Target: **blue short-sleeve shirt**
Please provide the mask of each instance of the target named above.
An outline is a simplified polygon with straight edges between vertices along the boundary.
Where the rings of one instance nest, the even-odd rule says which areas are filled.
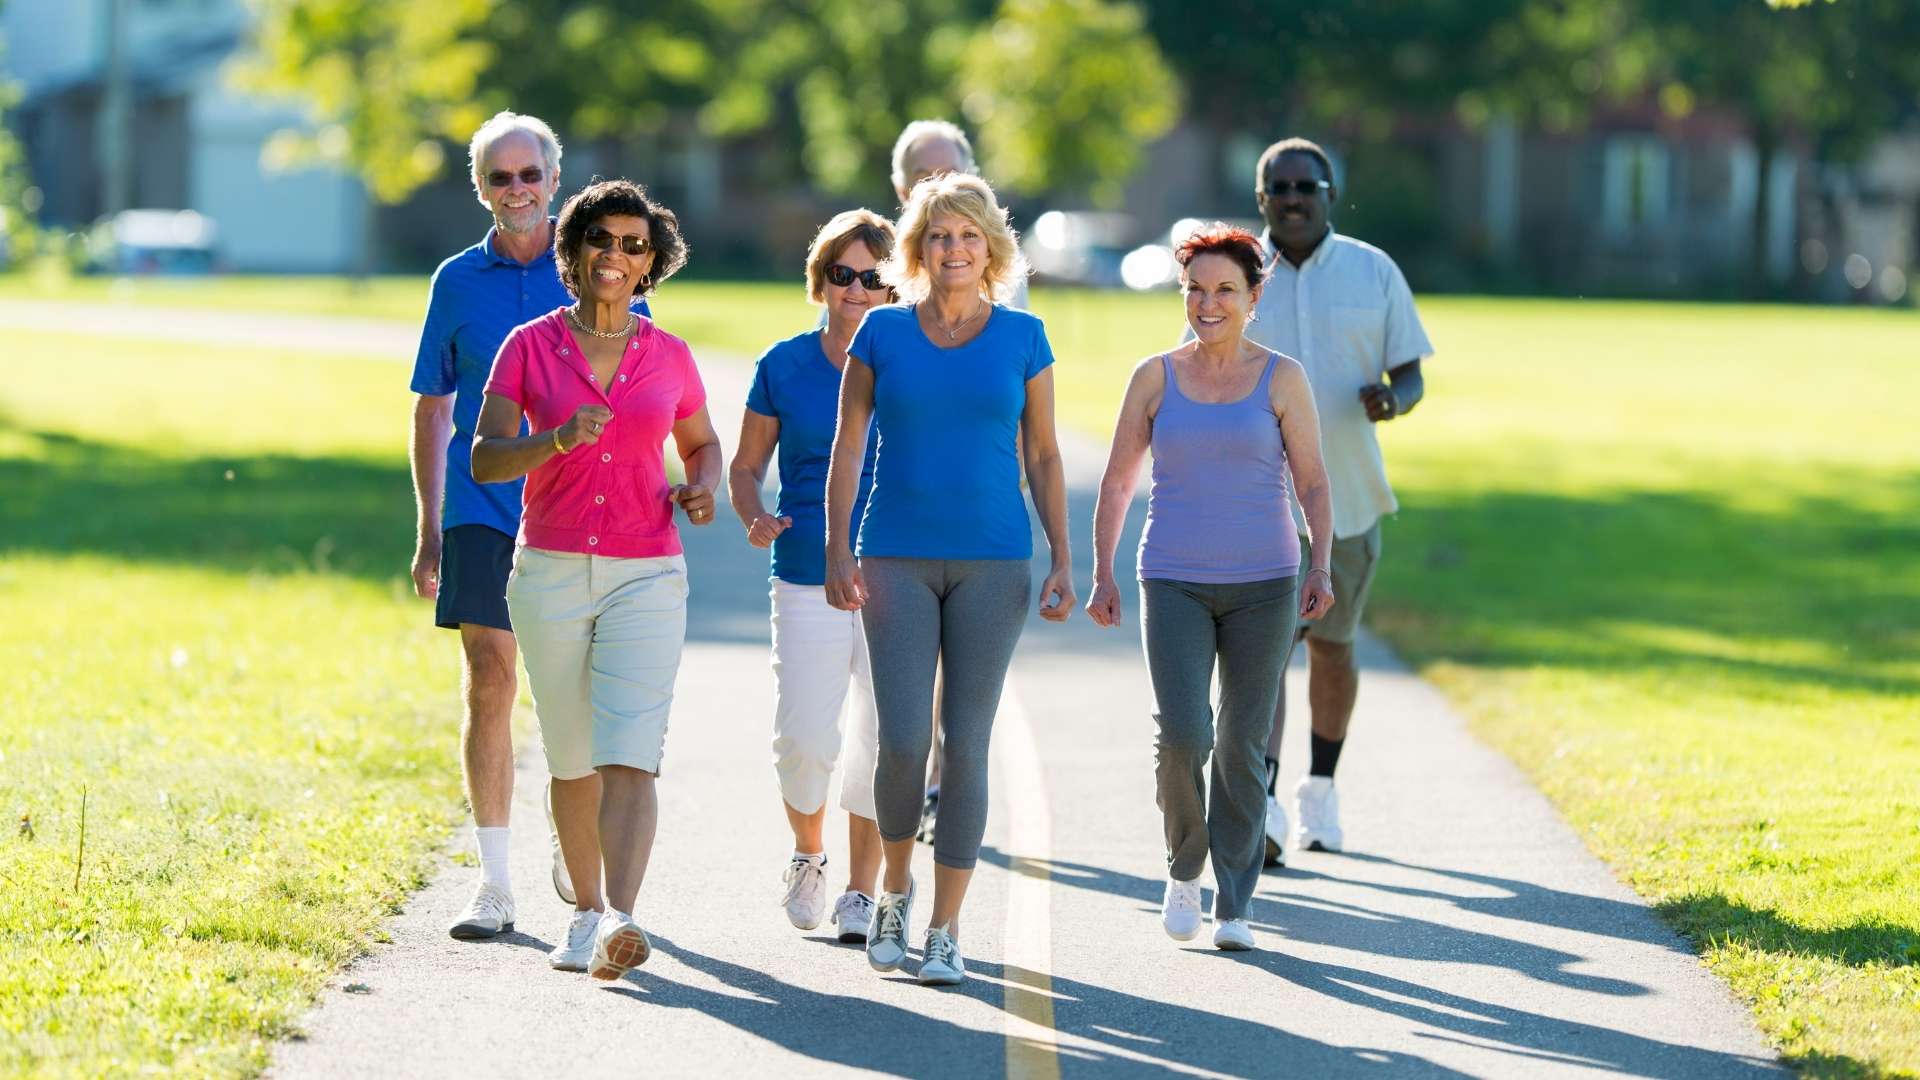
[[[1032,536],[1020,479],[1017,438],[1026,400],[1026,382],[1055,362],[1040,318],[996,303],[983,330],[972,340],[954,348],[937,348],[921,329],[911,306],[882,307],[869,312],[848,351],[874,371],[874,423],[878,450],[873,487],[859,533],[859,555],[948,559],[1028,559],[1032,553]]]
[[[514,328],[574,301],[560,281],[551,248],[524,265],[496,252],[494,229],[479,243],[445,260],[432,276],[428,308],[410,387],[414,393],[433,396],[453,395],[453,429],[448,446],[442,514],[442,530],[464,525],[483,524],[513,537],[519,530],[523,480],[484,484],[473,480],[469,455],[486,383],[500,345]],[[634,308],[645,315],[644,301]]]
[[[780,484],[776,514],[792,518],[792,525],[775,540],[772,549],[772,576],[795,585],[825,584],[826,487],[837,422],[841,371],[825,356],[820,330],[810,330],[773,344],[758,360],[746,404],[752,412],[780,421],[777,447]],[[852,523],[858,527],[872,481],[877,445],[870,432]]]

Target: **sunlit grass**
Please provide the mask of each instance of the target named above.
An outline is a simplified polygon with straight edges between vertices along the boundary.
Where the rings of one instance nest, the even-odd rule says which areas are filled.
[[[0,599],[0,792],[8,821],[0,852],[0,1074],[113,1075],[160,1069],[190,1074],[253,1073],[330,976],[420,882],[424,856],[444,839],[459,807],[453,643],[401,587],[410,540],[409,480],[398,449],[405,422],[404,368],[393,364],[254,350],[145,346],[67,336],[11,334],[0,399]]]

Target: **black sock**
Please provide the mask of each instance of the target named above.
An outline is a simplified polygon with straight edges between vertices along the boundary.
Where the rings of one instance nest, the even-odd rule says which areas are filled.
[[[1275,796],[1276,788],[1278,768],[1278,759],[1271,757],[1265,757],[1266,773],[1266,787],[1268,796]]]
[[[1332,777],[1344,743],[1344,739],[1334,740],[1324,739],[1316,733],[1310,735],[1311,752],[1310,775],[1317,776]]]

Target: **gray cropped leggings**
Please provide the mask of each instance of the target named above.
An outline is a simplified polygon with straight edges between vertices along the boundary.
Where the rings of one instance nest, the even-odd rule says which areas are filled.
[[[944,668],[940,717],[945,749],[934,857],[940,865],[970,870],[975,864],[987,821],[990,736],[1004,682],[1025,618],[1032,587],[1028,559],[944,560],[868,556],[859,561],[869,596],[862,611],[878,715],[879,745],[874,782],[878,829],[885,841],[911,838],[918,828],[931,741],[936,662]]]
[[[1264,753],[1280,687],[1281,668],[1297,623],[1296,576],[1247,583],[1203,584],[1156,579],[1142,580],[1142,631],[1158,726],[1156,749],[1156,797],[1163,814],[1170,877],[1184,881],[1197,879],[1211,854],[1216,883],[1215,920],[1245,918],[1261,871],[1265,816]],[[1216,658],[1220,669],[1221,696],[1217,725],[1209,699]],[[1211,791],[1206,772],[1211,755]]]

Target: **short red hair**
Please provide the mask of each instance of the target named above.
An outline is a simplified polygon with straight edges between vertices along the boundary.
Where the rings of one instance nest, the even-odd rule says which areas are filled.
[[[1192,232],[1174,251],[1175,259],[1184,272],[1197,257],[1204,255],[1220,255],[1231,259],[1241,267],[1249,289],[1261,288],[1268,276],[1269,269],[1261,243],[1254,234],[1244,229],[1218,222]]]

